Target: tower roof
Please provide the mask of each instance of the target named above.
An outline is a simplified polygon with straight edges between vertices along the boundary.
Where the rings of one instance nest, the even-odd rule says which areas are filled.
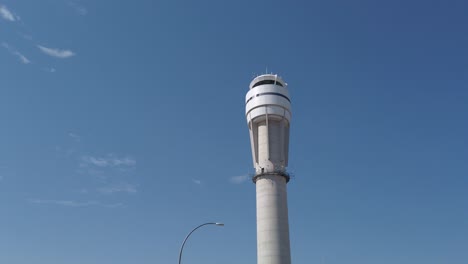
[[[252,80],[249,86],[250,89],[252,89],[257,86],[265,84],[275,84],[281,86],[285,88],[287,87],[287,85],[282,79],[282,78],[275,74],[264,74],[256,77]]]

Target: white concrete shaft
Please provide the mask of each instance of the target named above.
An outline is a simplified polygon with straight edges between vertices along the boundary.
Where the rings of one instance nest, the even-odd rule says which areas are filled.
[[[257,173],[278,172],[283,172],[287,164],[289,140],[289,126],[287,120],[283,119],[278,119],[278,117],[269,116],[268,120],[252,124],[253,128],[252,135],[253,140],[252,144],[254,148],[254,160],[256,160],[255,167]],[[258,142],[256,147],[254,142]]]
[[[257,264],[291,264],[289,233],[287,200],[286,181],[285,177],[277,174],[268,174],[257,176],[256,186],[257,232]]]

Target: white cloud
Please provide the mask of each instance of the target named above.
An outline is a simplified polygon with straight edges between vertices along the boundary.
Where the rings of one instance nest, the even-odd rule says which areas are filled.
[[[86,8],[76,2],[71,1],[67,3],[69,4],[68,5],[74,9],[76,13],[83,16],[87,15],[88,12]]]
[[[241,175],[239,176],[235,176],[230,178],[230,182],[234,184],[240,184],[248,180],[249,179],[249,175]]]
[[[76,141],[80,141],[81,137],[78,135],[74,133],[70,132],[69,134],[68,132],[68,136],[75,140]]]
[[[39,45],[36,46],[44,53],[50,56],[63,59],[66,58],[68,58],[76,55],[73,51],[69,50],[64,50],[60,49],[50,48]]]
[[[123,166],[132,167],[136,165],[136,160],[130,157],[126,157],[118,158],[111,154],[110,154],[105,157],[103,157],[83,156],[81,166],[84,167],[91,165],[97,167],[103,167],[101,168],[110,167],[119,167]]]
[[[95,206],[111,208],[116,208],[121,207],[124,205],[121,203],[109,204],[96,201],[86,201],[82,202],[70,200],[50,200],[34,199],[30,199],[29,202],[36,204],[44,204],[59,205],[69,207],[82,207]]]
[[[22,33],[20,32],[18,32],[18,35],[27,40],[32,40],[33,38],[31,35]]]
[[[133,166],[137,163],[136,162],[134,159],[127,157],[121,159],[115,158],[110,159],[110,163],[114,166]]]
[[[114,184],[109,186],[103,187],[98,189],[99,192],[106,194],[110,194],[119,192],[130,193],[136,193],[137,191],[137,186],[127,183],[121,183],[117,184]]]
[[[24,55],[19,52],[15,51],[17,52],[12,53],[17,56],[18,56],[18,57],[23,64],[28,64],[32,62],[24,56]]]
[[[48,67],[44,68],[44,70],[50,73],[52,73],[56,72],[56,69],[51,67],[49,67],[51,68]]]
[[[192,179],[192,182],[198,185],[201,185],[202,182],[200,180]]]
[[[19,16],[16,15],[11,12],[6,6],[2,5],[0,5],[0,16],[4,19],[8,21],[14,22],[15,21],[20,20]]]
[[[16,50],[7,43],[6,42],[2,42],[2,47],[3,47],[9,51],[12,55],[17,56],[21,63],[26,64],[28,64],[32,62],[21,53]]]
[[[107,159],[102,158],[98,158],[90,156],[86,156],[81,159],[87,164],[91,164],[98,167],[105,167],[109,166],[109,163]]]

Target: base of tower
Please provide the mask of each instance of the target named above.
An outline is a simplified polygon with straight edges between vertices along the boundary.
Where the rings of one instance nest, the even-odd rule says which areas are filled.
[[[287,186],[286,182],[289,177],[285,173],[272,172],[260,174],[254,177],[256,192],[257,230],[257,264],[291,264],[288,212],[287,201]]]

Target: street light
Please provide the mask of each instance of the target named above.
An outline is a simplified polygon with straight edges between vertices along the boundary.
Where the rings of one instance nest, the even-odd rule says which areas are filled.
[[[185,238],[182,244],[179,255],[179,259],[178,263],[181,264],[181,259],[184,246],[187,240],[192,233],[199,228],[206,225],[211,225],[224,226],[224,224],[222,223],[215,223],[211,222],[209,223],[205,223],[200,225],[195,228],[189,233],[188,234]]]

